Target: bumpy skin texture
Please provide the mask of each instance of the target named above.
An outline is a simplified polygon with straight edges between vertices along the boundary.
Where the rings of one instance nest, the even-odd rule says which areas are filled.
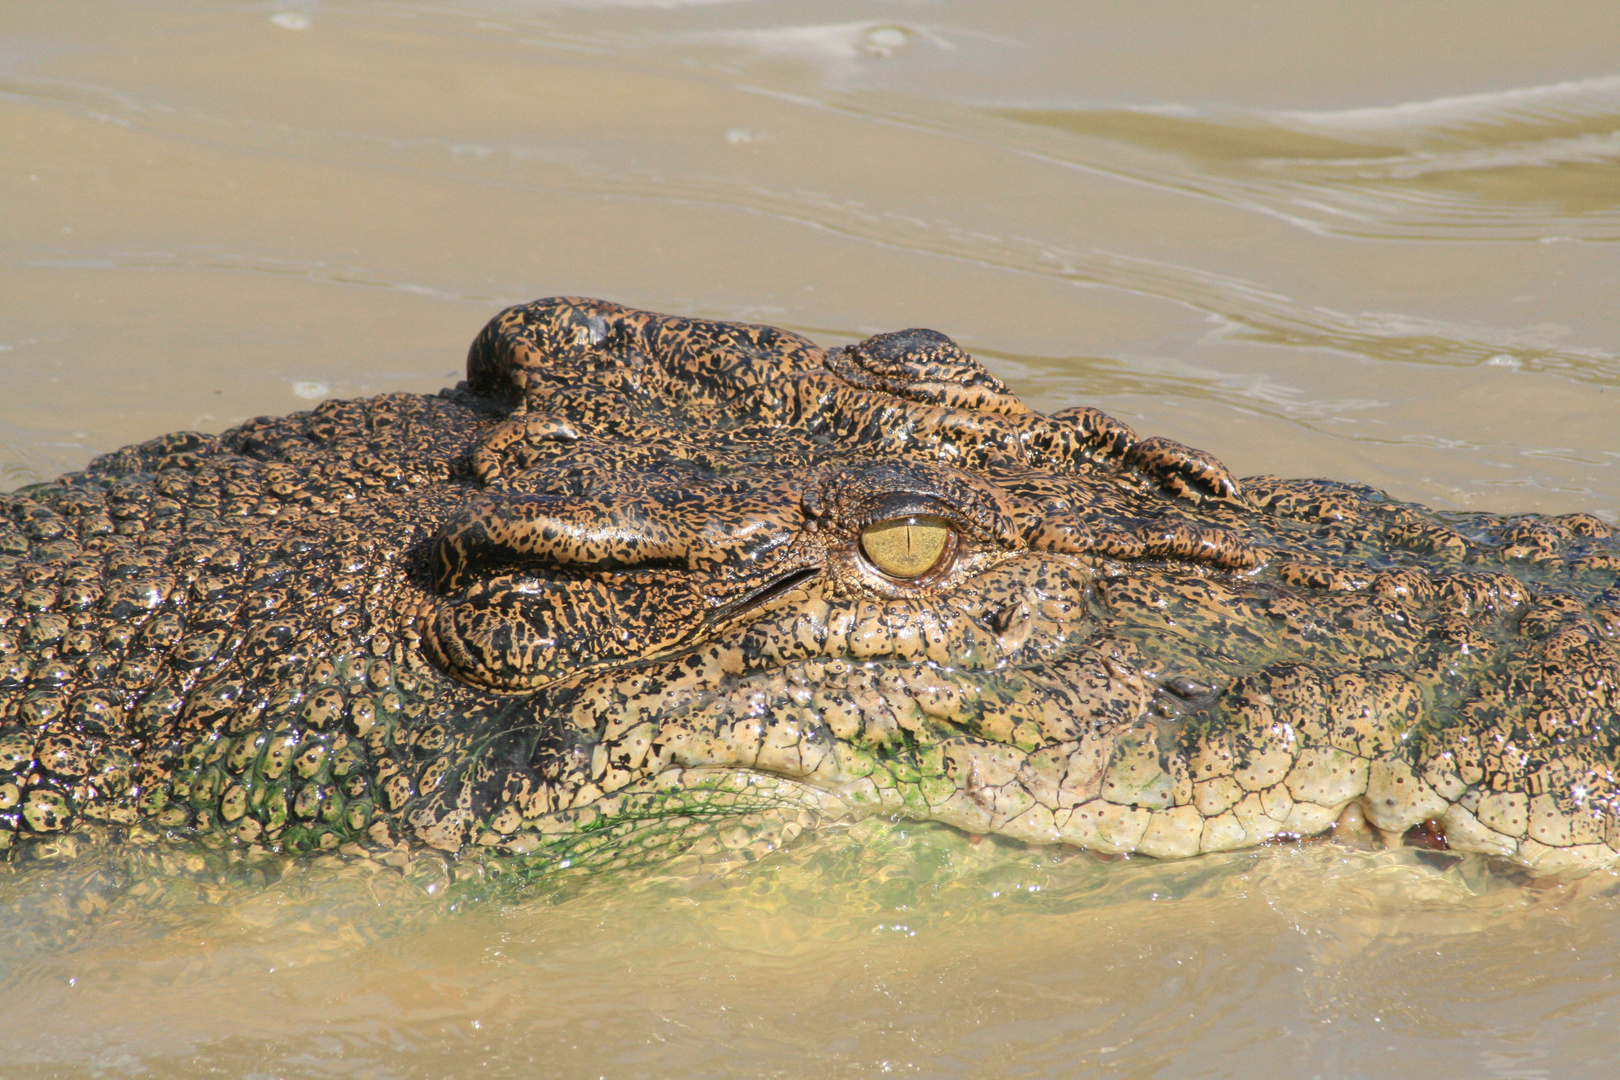
[[[771,327],[684,320],[568,297],[506,310],[473,343],[466,384],[435,397],[388,395],[250,423],[220,436],[175,434],[98,459],[84,472],[0,498],[0,843],[17,852],[61,835],[147,827],[287,850],[398,845],[533,851],[587,834],[606,858],[710,835],[766,849],[823,818],[893,812],[1033,841],[1178,857],[1323,832],[1352,804],[1391,837],[1413,828],[1541,870],[1613,862],[1620,844],[1614,772],[1620,723],[1620,543],[1599,519],[1438,514],[1342,483],[1233,477],[1217,459],[1081,408],[1039,415],[941,334],[905,330],[832,351]]]

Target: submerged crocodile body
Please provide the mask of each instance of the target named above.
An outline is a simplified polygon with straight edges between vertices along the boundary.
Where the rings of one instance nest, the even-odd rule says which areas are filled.
[[[771,327],[677,319],[580,299],[551,299],[502,312],[472,345],[465,384],[434,397],[394,394],[255,421],[221,435],[174,434],[97,459],[86,471],[0,498],[0,844],[17,853],[64,835],[154,829],[279,850],[397,846],[593,851],[601,861],[704,840],[771,848],[817,819],[885,812],[943,821],[972,832],[1173,858],[1320,833],[1356,807],[1389,837],[1415,829],[1540,870],[1614,862],[1620,841],[1616,778],[1620,713],[1620,542],[1598,518],[1439,514],[1342,483],[1234,477],[1212,456],[1133,431],[1093,408],[1035,413],[943,335],[905,330],[832,351]]]

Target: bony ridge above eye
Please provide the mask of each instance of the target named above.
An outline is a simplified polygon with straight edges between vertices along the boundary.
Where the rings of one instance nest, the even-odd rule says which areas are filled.
[[[954,553],[956,546],[955,530],[949,522],[937,516],[918,514],[876,521],[862,528],[859,537],[861,550],[866,559],[878,570],[889,577],[904,580],[919,578],[943,566]]]

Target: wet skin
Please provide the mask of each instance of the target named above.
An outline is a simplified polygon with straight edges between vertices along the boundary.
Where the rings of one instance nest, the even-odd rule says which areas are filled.
[[[1357,811],[1380,832],[1491,853],[1540,871],[1612,863],[1620,844],[1614,773],[1620,712],[1620,539],[1598,518],[1438,514],[1351,484],[1234,477],[1211,455],[1134,431],[1092,408],[1037,414],[942,334],[905,330],[832,351],[771,327],[684,320],[568,297],[508,309],[474,341],[465,384],[436,396],[386,395],[253,422],[219,436],[180,433],[99,458],[86,471],[0,498],[0,844],[15,855],[71,835],[107,839],[154,828],[215,843],[280,848],[588,851],[605,864],[708,843],[765,852],[818,822],[886,812],[1032,841],[1176,858],[1322,832]]]

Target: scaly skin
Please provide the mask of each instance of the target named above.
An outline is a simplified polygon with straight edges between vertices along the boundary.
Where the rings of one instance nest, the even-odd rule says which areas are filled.
[[[668,318],[591,300],[556,299],[507,310],[473,343],[466,384],[435,397],[388,395],[250,423],[220,436],[175,434],[98,459],[84,472],[0,498],[0,842],[15,854],[62,836],[160,828],[214,842],[305,850],[353,845],[589,852],[601,863],[708,840],[767,849],[818,820],[888,811],[1027,840],[1171,857],[1322,833],[1351,806],[1392,837],[1422,824],[1457,849],[1495,853],[1539,871],[1611,863],[1620,844],[1614,773],[1620,717],[1620,543],[1599,519],[1439,514],[1330,481],[1237,480],[1212,456],[1132,431],[1092,408],[1037,414],[941,335],[911,330],[831,351],[772,328]]]

